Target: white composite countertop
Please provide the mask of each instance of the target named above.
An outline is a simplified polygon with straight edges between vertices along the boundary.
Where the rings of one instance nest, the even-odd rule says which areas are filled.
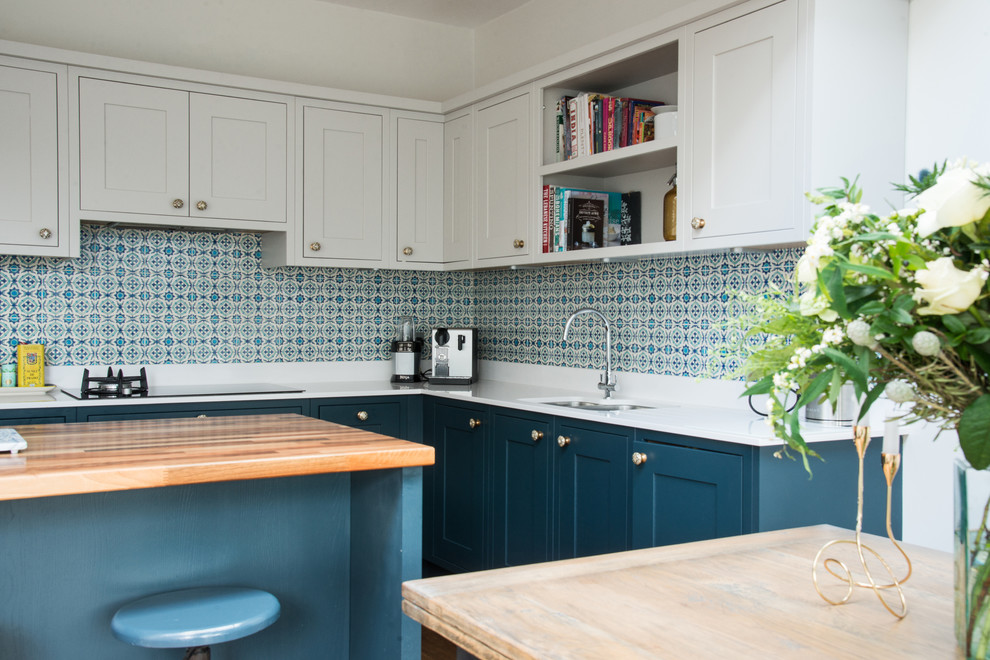
[[[147,367],[151,385],[179,385],[194,380],[198,383],[272,383],[302,388],[304,392],[183,397],[77,400],[56,389],[49,393],[20,398],[0,392],[0,410],[70,406],[165,405],[187,403],[288,400],[292,399],[421,394],[648,430],[755,446],[779,446],[780,441],[771,437],[763,418],[752,412],[745,399],[738,397],[744,386],[736,382],[618,373],[619,389],[613,396],[616,401],[651,406],[645,409],[610,411],[583,410],[547,404],[544,400],[576,398],[601,401],[603,395],[596,388],[598,371],[482,362],[480,381],[466,386],[394,385],[389,382],[391,364],[387,362],[315,363],[253,365],[159,365]],[[808,422],[801,428],[808,443],[851,439],[852,429]],[[46,373],[48,382],[66,388],[78,388],[83,368],[49,367]],[[125,375],[133,373],[139,368],[124,368]]]

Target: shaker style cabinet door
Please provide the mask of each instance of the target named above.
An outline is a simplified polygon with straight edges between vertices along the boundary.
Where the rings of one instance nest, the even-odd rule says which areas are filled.
[[[475,208],[474,203],[474,158],[473,117],[471,112],[449,118],[444,124],[444,185],[443,189],[444,239],[444,258],[447,263],[467,265],[471,258],[471,239]]]
[[[18,61],[0,57],[0,185],[0,253],[51,255],[67,256],[69,239],[63,219],[66,215],[65,201],[60,191],[60,164],[67,161],[64,145],[60,156],[60,138],[65,141],[64,68],[61,78],[54,70],[36,70],[20,66]]]
[[[788,0],[695,33],[693,44],[694,61],[690,127],[694,142],[691,151],[691,221],[687,229],[692,248],[712,248],[759,243],[761,233],[799,228],[797,142],[797,0]]]
[[[286,105],[281,103],[193,93],[189,101],[189,148],[190,152],[189,213],[191,217],[224,218],[286,223],[287,163]]]
[[[188,217],[189,165],[189,93],[184,91],[86,78],[79,78],[80,204],[82,210],[138,213]]]
[[[396,122],[397,162],[396,219],[397,262],[444,263],[444,230],[443,185],[444,177],[443,126],[440,122],[399,117]]]
[[[476,115],[477,192],[476,241],[478,259],[528,257],[531,250],[529,238],[531,167],[530,105],[528,93],[479,109]]]
[[[332,259],[349,261],[356,265],[366,262],[382,260],[384,165],[383,140],[384,118],[381,114],[347,111],[305,105],[302,110],[303,136],[302,213],[302,255],[304,260]]]

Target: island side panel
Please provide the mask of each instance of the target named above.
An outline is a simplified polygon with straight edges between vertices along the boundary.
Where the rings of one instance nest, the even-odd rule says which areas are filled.
[[[351,512],[351,618],[350,623],[351,657],[366,660],[418,660],[420,656],[420,625],[402,614],[401,584],[405,581],[420,578],[422,571],[422,512],[423,467],[352,473]]]
[[[180,486],[0,502],[0,643],[0,658],[99,658],[108,660],[161,657],[161,652],[132,647],[114,638],[108,625],[113,612],[128,601],[154,593],[187,587],[225,584],[255,587],[273,592],[283,605],[281,617],[273,626],[248,638],[228,643],[222,651],[243,660],[314,657],[348,659],[350,539],[350,473]]]

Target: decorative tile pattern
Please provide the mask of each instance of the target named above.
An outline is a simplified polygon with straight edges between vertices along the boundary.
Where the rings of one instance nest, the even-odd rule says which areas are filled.
[[[571,340],[565,344],[560,337],[568,314],[590,305],[614,321],[614,356],[620,371],[696,376],[706,374],[711,349],[728,341],[719,323],[736,313],[727,291],[762,291],[771,283],[786,287],[797,255],[795,251],[677,256],[631,262],[461,273],[295,267],[269,269],[261,267],[259,235],[245,234],[83,226],[80,259],[0,256],[0,361],[9,361],[17,341],[41,341],[52,365],[94,365],[379,360],[387,359],[396,316],[414,313],[420,332],[437,325],[479,327],[482,359],[539,364],[598,368],[604,362],[603,328],[584,318],[576,322]]]

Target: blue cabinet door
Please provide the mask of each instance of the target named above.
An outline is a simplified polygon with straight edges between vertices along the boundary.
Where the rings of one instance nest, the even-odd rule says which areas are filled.
[[[409,439],[406,401],[407,397],[367,397],[369,398],[329,399],[320,400],[311,402],[311,415],[319,419],[403,439]]]
[[[212,402],[204,403],[168,403],[129,405],[118,405],[81,407],[77,409],[77,422],[149,419],[184,418],[202,416],[223,416],[277,414],[294,413],[308,416],[310,408],[308,400],[258,400],[252,401]]]
[[[502,567],[549,561],[552,557],[551,535],[552,477],[552,450],[554,443],[552,418],[534,413],[525,413],[495,408],[492,415],[493,473],[493,566]]]
[[[76,408],[46,408],[24,409],[13,409],[0,411],[0,426],[9,426],[56,423],[70,423],[76,421]]]
[[[744,455],[727,453],[666,443],[662,434],[647,434],[655,441],[635,441],[632,446],[639,464],[632,468],[632,535],[634,549],[709,539],[740,534],[744,532]]]
[[[628,549],[629,484],[630,452],[633,431],[625,428],[558,418],[556,428],[555,466],[557,501],[557,550],[556,557],[560,559],[614,552]]]
[[[432,404],[426,423],[432,423],[432,437],[436,453],[429,496],[432,501],[424,503],[424,516],[431,518],[428,524],[432,542],[426,553],[431,561],[451,571],[472,571],[487,568],[489,564],[489,554],[486,547],[488,540],[488,512],[490,497],[490,470],[489,407],[456,402],[437,401]]]

